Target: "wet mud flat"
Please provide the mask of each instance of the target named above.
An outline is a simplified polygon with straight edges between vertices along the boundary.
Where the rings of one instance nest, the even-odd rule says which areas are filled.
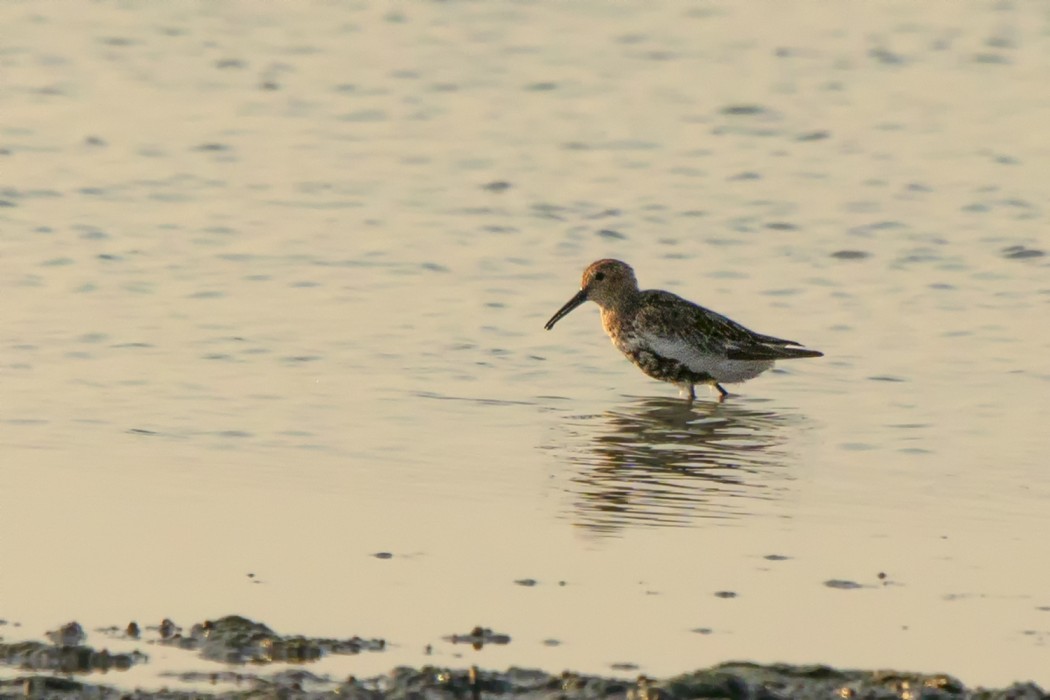
[[[188,699],[193,698],[352,698],[356,700],[474,700],[482,697],[539,700],[595,699],[668,700],[699,698],[774,700],[831,698],[886,699],[962,698],[988,700],[1038,700],[1050,696],[1032,683],[1016,683],[1005,689],[970,689],[948,675],[887,671],[840,670],[825,666],[762,665],[744,662],[730,662],[665,679],[642,676],[629,680],[572,673],[512,668],[502,672],[477,668],[400,667],[375,678],[335,677],[310,672],[309,664],[326,656],[381,652],[386,648],[386,640],[355,637],[339,639],[281,635],[262,624],[234,615],[182,628],[170,620],[141,628],[134,622],[95,631],[119,644],[136,646],[130,651],[113,652],[85,644],[88,635],[76,621],[44,634],[46,641],[0,641],[0,666],[12,671],[0,680],[0,698]],[[149,662],[150,647],[158,645],[183,649],[222,667],[159,675],[156,689],[129,689],[112,675]],[[452,634],[445,638],[449,643],[475,646],[509,643],[511,637],[478,626],[466,634]],[[293,667],[269,673],[265,670],[270,663]]]

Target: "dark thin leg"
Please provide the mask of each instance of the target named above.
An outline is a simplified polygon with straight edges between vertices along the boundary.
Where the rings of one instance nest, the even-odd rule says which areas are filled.
[[[713,385],[718,391],[720,395],[719,398],[719,402],[724,401],[727,396],[729,396],[729,392],[724,389],[719,383],[715,382]]]
[[[687,400],[690,405],[694,401],[696,397],[693,383],[681,386],[684,392],[687,386],[688,389]]]

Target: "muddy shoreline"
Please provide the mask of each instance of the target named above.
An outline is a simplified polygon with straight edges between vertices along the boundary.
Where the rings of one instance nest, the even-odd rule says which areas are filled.
[[[76,621],[46,633],[42,640],[0,642],[0,664],[11,672],[0,680],[0,698],[188,699],[193,698],[353,698],[357,700],[426,700],[498,697],[544,700],[623,698],[630,700],[671,700],[691,698],[778,699],[859,698],[873,699],[962,698],[988,700],[1038,700],[1050,696],[1033,683],[1019,682],[1002,689],[970,689],[949,675],[891,671],[843,670],[821,665],[804,666],[729,662],[664,679],[642,676],[628,680],[565,672],[554,674],[540,670],[511,668],[504,671],[426,666],[415,668],[399,667],[375,678],[336,677],[310,672],[309,664],[326,656],[383,652],[386,640],[355,637],[340,639],[280,635],[261,623],[237,616],[228,616],[183,628],[168,619],[155,626],[125,625],[99,629],[93,632],[121,643],[142,644],[129,652],[115,652],[85,644],[88,635]],[[118,673],[148,662],[151,645],[169,646],[196,653],[205,666],[201,670],[160,674],[154,690],[121,686]],[[450,634],[445,641],[479,648],[487,644],[506,644],[510,637],[479,626],[466,634]],[[267,674],[267,665],[293,664],[294,668]]]

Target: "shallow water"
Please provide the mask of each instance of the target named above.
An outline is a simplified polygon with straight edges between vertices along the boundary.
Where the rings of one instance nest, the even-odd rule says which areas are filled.
[[[360,675],[424,661],[666,675],[732,658],[940,671],[977,685],[1030,679],[1050,686],[1050,550],[1047,545],[1050,246],[1047,217],[1050,17],[1039,3],[875,3],[818,13],[778,4],[575,4],[262,5],[13,3],[0,7],[0,447],[0,614],[4,638],[35,637],[73,618],[90,627],[173,618],[183,624],[238,611],[293,634],[386,637],[389,651],[323,664]],[[704,396],[690,409],[611,349],[589,304],[545,332],[542,324],[576,289],[583,266],[601,256],[629,260],[644,286],[670,289],[763,332],[798,340],[827,354],[762,375],[721,405]],[[476,652],[441,640],[479,624],[510,635],[513,643]],[[150,671],[190,662],[156,649]]]

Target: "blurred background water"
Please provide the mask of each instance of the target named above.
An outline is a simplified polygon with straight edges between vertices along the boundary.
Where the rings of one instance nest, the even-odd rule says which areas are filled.
[[[35,637],[73,618],[89,628],[171,617],[184,624],[237,611],[292,634],[385,636],[389,651],[322,665],[362,675],[422,662],[668,675],[732,658],[947,671],[969,683],[1050,682],[1050,562],[1046,423],[1050,420],[1050,236],[1047,232],[1050,98],[1050,12],[1042,3],[679,3],[644,3],[139,3],[13,2],[0,5],[0,608],[3,638]],[[581,269],[600,256],[632,263],[643,286],[669,289],[765,333],[797,339],[826,353],[742,385],[727,403],[677,401],[674,387],[648,380],[609,346],[589,305],[545,333],[542,323],[577,290]],[[441,640],[480,624],[512,636],[511,645],[466,652]],[[156,648],[146,674],[193,665],[183,654]]]

